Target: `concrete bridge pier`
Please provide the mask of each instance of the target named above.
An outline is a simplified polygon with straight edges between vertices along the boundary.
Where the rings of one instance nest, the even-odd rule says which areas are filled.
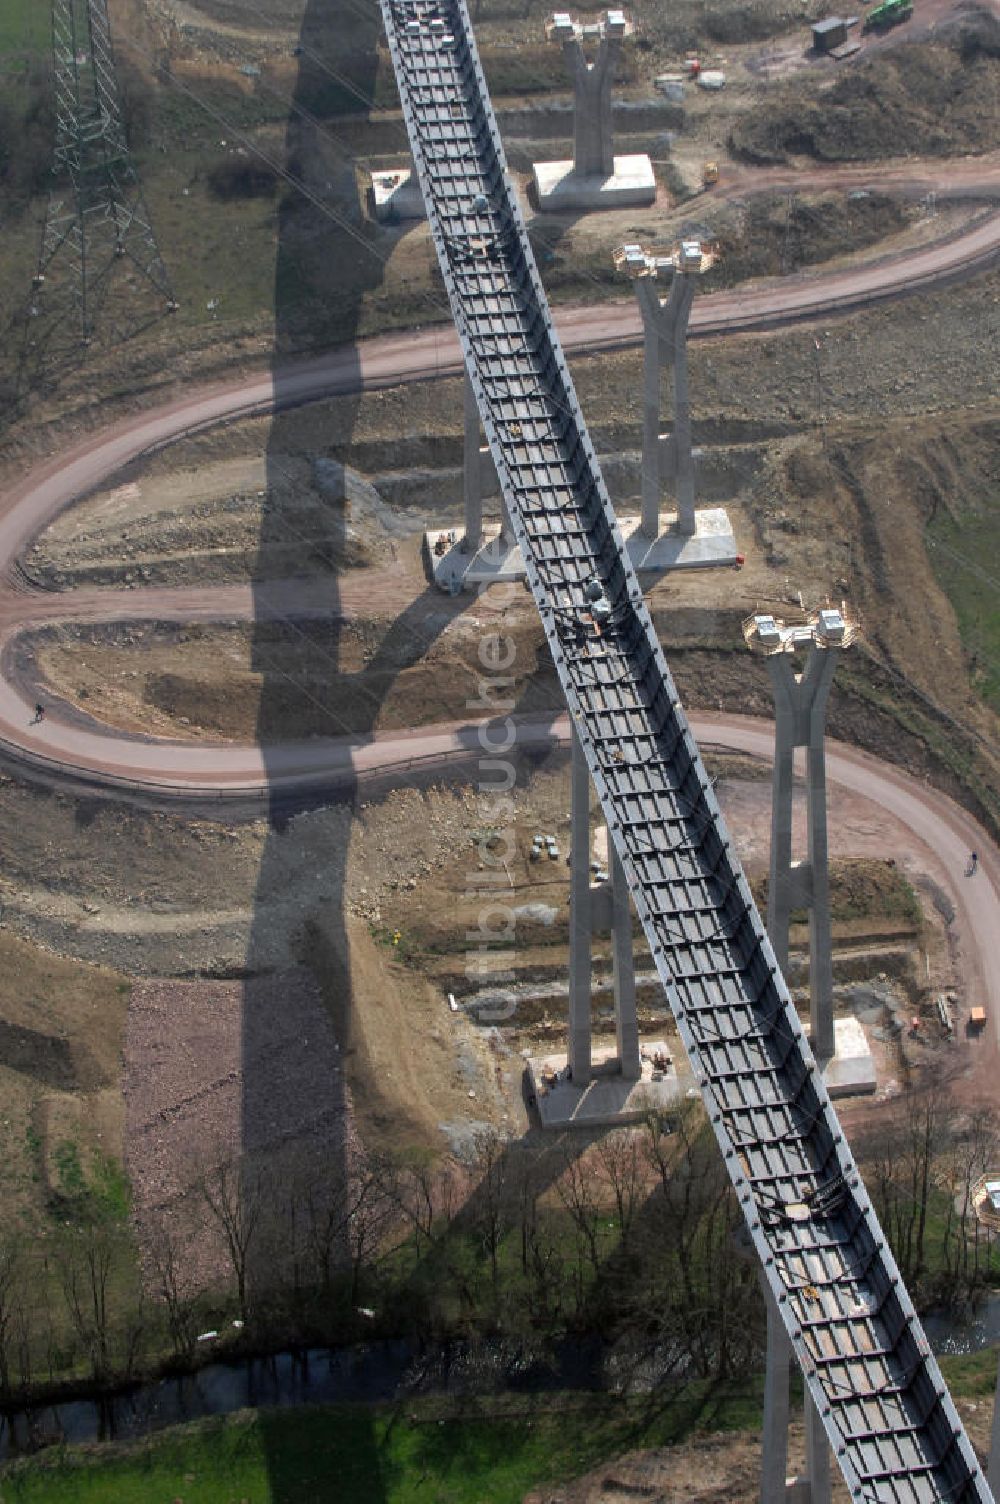
[[[571,742],[570,954],[569,977],[569,1062],[574,1083],[581,1086],[592,1078],[592,936],[596,930],[611,930],[617,1060],[602,1062],[602,1073],[617,1072],[624,1080],[637,1081],[641,1075],[630,900],[624,869],[609,837],[610,882],[594,885],[591,880],[591,847],[590,836],[591,782],[585,757],[574,727]]]
[[[810,1025],[812,1050],[821,1065],[835,1055],[829,884],[825,745],[825,716],[829,693],[839,658],[838,649],[811,644],[803,672],[797,675],[791,654],[778,653],[766,659],[775,698],[775,750],[767,929],[779,966],[785,974],[788,966],[790,915],[795,908],[807,908],[810,921]],[[792,860],[792,834],[794,751],[800,746],[806,749],[808,855],[805,861]]]
[[[665,478],[675,490],[677,508],[675,530],[686,537],[696,533],[694,470],[687,361],[687,332],[694,295],[694,278],[674,273],[667,298],[661,300],[655,278],[640,277],[634,281],[644,329],[643,453],[641,530],[650,540],[658,537],[661,531],[662,487]],[[662,371],[665,365],[671,367],[674,417],[672,432],[665,446],[660,437],[660,420]]]
[[[612,86],[623,43],[634,29],[621,10],[608,10],[601,20],[587,25],[576,21],[566,12],[555,12],[546,28],[549,39],[561,46],[574,91],[573,161],[535,163],[533,167],[533,187],[539,209],[569,212],[645,206],[656,201],[656,181],[648,154],[614,155]]]

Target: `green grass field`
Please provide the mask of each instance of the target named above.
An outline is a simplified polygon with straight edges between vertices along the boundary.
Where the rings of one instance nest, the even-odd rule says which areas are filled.
[[[575,1477],[628,1450],[670,1444],[694,1433],[757,1428],[761,1417],[761,1388],[756,1384],[720,1388],[692,1384],[668,1401],[624,1401],[602,1395],[520,1396],[465,1402],[459,1414],[453,1402],[422,1400],[395,1407],[339,1406],[240,1412],[230,1417],[176,1427],[135,1444],[51,1450],[41,1457],[13,1464],[0,1472],[0,1496],[5,1504],[148,1504],[153,1499],[185,1504],[418,1504],[517,1504],[530,1488]],[[997,1356],[994,1348],[940,1362],[954,1395],[985,1397],[994,1391]]]
[[[523,1396],[464,1401],[460,1414],[452,1401],[420,1400],[389,1408],[352,1405],[241,1412],[230,1417],[176,1427],[133,1445],[51,1450],[37,1459],[13,1464],[0,1473],[0,1496],[5,1504],[146,1504],[153,1499],[185,1504],[439,1504],[518,1504],[528,1489],[573,1478],[626,1451],[669,1444],[696,1433],[758,1428],[761,1417],[761,1386],[755,1384],[720,1388],[692,1384],[670,1400],[630,1401],[591,1395]],[[973,1355],[940,1360],[954,1395],[984,1397],[994,1392],[997,1351],[988,1349]]]
[[[25,54],[43,51],[49,47],[51,32],[51,9],[43,0],[3,0],[0,10],[0,56]]]
[[[938,580],[953,605],[963,643],[970,656],[973,682],[984,700],[996,711],[1000,711],[1000,610],[997,605],[1000,581],[995,563],[999,538],[996,507],[984,495],[982,509],[965,514],[959,521],[942,511],[927,531],[929,557]]]
[[[461,1415],[442,1402],[409,1402],[403,1407],[346,1406],[243,1412],[231,1417],[173,1428],[132,1447],[62,1450],[10,1467],[0,1474],[0,1494],[5,1504],[148,1504],[149,1500],[181,1501],[185,1504],[409,1504],[517,1504],[529,1487],[570,1478],[629,1448],[666,1444],[699,1429],[739,1429],[760,1425],[760,1395],[757,1387],[711,1391],[691,1385],[671,1402],[626,1402],[602,1396],[510,1397],[504,1401],[466,1401]]]

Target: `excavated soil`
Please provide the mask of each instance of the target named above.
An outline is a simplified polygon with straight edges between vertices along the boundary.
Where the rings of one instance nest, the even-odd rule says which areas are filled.
[[[162,1218],[182,1240],[193,1284],[218,1273],[222,1254],[198,1200],[198,1173],[244,1147],[275,1175],[316,1177],[356,1144],[459,1149],[477,1123],[520,1123],[520,1057],[446,1004],[443,982],[465,875],[486,817],[470,790],[402,788],[381,801],[232,824],[54,795],[0,779],[7,967],[16,996],[0,1000],[7,1204],[29,1209],[56,1187],[53,1150],[75,1138],[87,1160],[123,1139],[117,1074],[128,982],[115,968],[143,974],[129,1016],[124,1059],[129,1164],[146,1252]],[[996,487],[995,322],[1000,280],[994,273],[969,287],[787,334],[694,345],[691,360],[697,436],[751,556],[744,575],[671,582],[658,608],[662,632],[688,702],[768,711],[771,694],[735,636],[742,610],[847,594],[861,610],[868,640],[864,670],[847,666],[831,706],[831,729],[903,761],[984,807],[997,784],[995,724],[971,690],[969,653],[923,549],[923,531],[942,515],[960,519]],[[410,536],[429,514],[458,520],[461,392],[455,381],[323,405],[281,420],[283,454],[267,456],[268,425],[246,424],[195,439],[67,514],[40,538],[28,564],[47,586],[205,584],[308,571],[331,581],[397,567],[400,593],[421,581]],[[859,67],[807,73],[805,23],[829,7],[648,2],[634,77],[643,80],[691,47],[730,70],[722,100],[690,94],[683,139],[658,146],[670,159],[657,212],[554,233],[545,274],[561,295],[606,291],[608,243],[694,225],[703,203],[673,208],[727,141],[751,160],[873,160],[907,147],[930,155],[992,148],[1000,119],[995,33],[976,20],[947,43],[880,43]],[[296,732],[438,720],[466,698],[471,626],[438,622],[430,649],[394,639],[381,606],[330,634],[282,627],[63,624],[34,640],[37,667],[74,709],[138,732],[221,738],[253,735],[266,681],[268,723]],[[4,455],[11,462],[196,376],[273,353],[273,206],[212,201],[201,174],[220,159],[215,127],[204,160],[171,157],[170,182],[148,166],[154,213],[183,266],[185,225],[211,223],[220,243],[199,246],[207,279],[242,263],[253,293],[218,319],[201,311],[216,283],[188,281],[192,318],[91,366],[44,401]],[[884,255],[930,232],[934,206],[907,206],[876,193],[778,195],[733,209],[704,200],[705,225],[726,240],[729,279],[790,270],[878,243]],[[625,1499],[739,1501],[757,1497],[758,1439],[727,1436],[613,1461],[575,1484],[531,1495],[531,1504],[624,1504]],[[172,4],[185,79],[253,115],[252,87],[230,75],[300,20],[302,0],[283,0],[250,27],[240,0]],[[573,362],[601,446],[617,455],[615,501],[637,495],[638,355]],[[540,46],[540,0],[483,4],[488,65],[513,86],[551,85],[559,66]],[[833,800],[832,843],[877,859],[891,842],[908,877],[934,899],[943,877],[903,831],[853,803],[841,827]],[[394,243],[385,288],[363,293],[362,328],[415,312],[432,274],[423,231]],[[313,485],[312,459],[333,454],[376,482],[393,511],[337,520]],[[556,766],[516,793],[519,838],[545,828],[568,840],[566,773]],[[746,857],[760,865],[766,837],[767,785],[731,778],[722,799]],[[530,610],[510,619],[518,642],[523,708],[555,702],[555,684]],[[923,935],[929,987],[962,985],[948,919],[928,909]],[[566,871],[534,877],[522,850],[517,894],[563,908]],[[328,260],[318,225],[302,217],[293,236],[307,268]],[[322,155],[337,196],[356,191],[352,164],[332,147]],[[989,1407],[963,1402],[963,1419],[984,1446]],[[306,302],[294,338],[306,344],[320,326]],[[43,947],[102,964],[82,972]],[[285,57],[270,78],[289,88],[293,70]],[[848,902],[872,903],[871,884],[860,880]],[[546,946],[524,947],[541,969]],[[503,72],[514,40],[524,54]],[[870,973],[878,947],[857,963]]]
[[[757,1504],[760,1486],[761,1444],[759,1432],[701,1436],[675,1446],[633,1452],[608,1461],[579,1480],[558,1487],[546,1486],[526,1494],[524,1504],[635,1504],[636,1499],[648,1504]],[[967,1432],[984,1465],[989,1452],[992,1402],[962,1399],[957,1405]],[[805,1451],[804,1429],[799,1421],[792,1421],[789,1437],[789,1475],[804,1469]],[[835,1465],[831,1470],[831,1497],[835,1504],[848,1504],[850,1495]]]
[[[984,8],[948,29],[946,42],[917,42],[880,51],[833,78],[827,88],[817,91],[814,80],[799,79],[781,86],[755,110],[747,112],[730,129],[729,145],[736,156],[757,163],[784,161],[796,156],[827,162],[876,160],[885,156],[887,142],[906,142],[910,152],[928,157],[993,150],[1000,127],[1000,20]]]
[[[200,1187],[218,1167],[235,1165],[243,1156],[276,1187],[320,1187],[333,1164],[343,1163],[352,1150],[353,1122],[340,1049],[315,980],[299,969],[237,983],[141,981],[134,988],[124,1046],[123,1092],[125,1103],[126,1164],[132,1189],[135,1224],[143,1257],[152,1265],[167,1243],[178,1258],[183,1294],[192,1294],[224,1281],[228,1269],[223,1232],[212,1216]]]
[[[686,704],[769,713],[771,694],[761,665],[747,660],[740,630],[741,616],[765,605],[785,615],[830,598],[848,600],[864,626],[864,644],[844,661],[831,705],[831,730],[937,779],[992,821],[999,816],[995,713],[972,689],[984,652],[939,584],[936,557],[925,545],[936,518],[982,517],[997,483],[998,421],[991,405],[944,418],[926,417],[918,439],[906,418],[873,427],[846,422],[753,446],[753,461],[731,467],[740,500],[730,511],[751,560],[744,572],[670,579],[652,592],[653,611]],[[18,671],[31,691],[40,677],[43,696],[132,732],[242,740],[399,728],[467,717],[476,692],[476,645],[483,631],[481,611],[470,605],[459,615],[433,592],[421,593],[417,542],[399,538],[391,544],[399,574],[376,575],[368,596],[415,594],[410,610],[365,611],[364,572],[343,576],[348,619],[331,625],[298,619],[215,625],[59,623],[23,642]],[[502,628],[516,646],[511,697],[522,712],[559,706],[560,696],[535,611],[525,596],[506,611]],[[61,521],[37,545],[34,565],[64,579],[76,531],[98,533],[109,548],[120,520],[113,497],[90,504],[101,523]],[[153,476],[147,484],[155,512],[145,545],[137,528],[132,546],[155,552],[172,485]],[[844,390],[833,378],[848,352],[831,338],[822,347],[824,390]]]
[[[372,166],[406,152],[388,63],[372,13],[363,35],[328,26],[309,9],[307,46],[292,56],[306,7],[205,6],[185,0],[117,0],[118,32],[138,44],[127,60],[136,96],[142,95],[140,153],[147,199],[181,302],[180,312],[124,346],[97,338],[86,360],[35,395],[29,418],[10,429],[7,456],[15,461],[71,432],[150,403],[182,383],[271,358],[278,340],[288,352],[443,315],[441,292],[424,228],[374,230],[364,217],[364,189]],[[651,152],[661,183],[659,204],[649,212],[602,216],[599,230],[559,223],[537,226],[544,274],[556,294],[581,294],[581,270],[608,288],[607,248],[637,233],[671,240],[685,219],[673,205],[699,191],[703,161],[727,158],[730,132],[754,131],[769,110],[780,123],[803,113],[782,102],[782,78],[792,73],[813,113],[827,88],[861,75],[857,58],[842,67],[810,56],[808,24],[830,9],[822,0],[800,7],[775,0],[756,5],[640,2],[634,9],[639,26],[618,86],[622,146]],[[897,156],[927,135],[933,148],[949,136],[954,150],[979,149],[972,137],[996,138],[988,23],[966,24],[958,49],[933,42],[945,57],[920,69],[895,55],[915,51],[916,23],[865,46],[899,73],[902,105],[883,130],[869,98],[847,96],[836,120],[859,116],[864,158]],[[538,0],[478,6],[475,20],[516,172],[567,141],[565,71],[557,50],[542,39],[547,10]],[[308,155],[310,182],[342,217],[339,226],[306,203],[276,195],[220,197],[210,185],[242,163],[243,135],[298,168]],[[652,90],[652,79],[693,52],[727,72],[727,87],[718,95],[689,88],[683,106],[669,105]],[[33,214],[24,214],[0,232],[0,282],[27,288],[38,241]],[[285,140],[291,99],[321,121]],[[924,0],[929,25],[939,27],[960,4]],[[373,91],[387,112],[359,125],[359,100]],[[357,241],[341,230],[344,216],[374,254],[358,257]],[[276,220],[280,215],[282,254],[277,278]],[[790,138],[776,154],[801,150]],[[768,136],[763,155],[776,155]]]
[[[275,434],[265,421],[234,424],[179,444],[57,518],[27,554],[27,567],[44,585],[65,588],[86,584],[197,584],[209,579],[253,578],[258,571],[261,520],[266,519],[264,545],[271,568],[322,568],[313,548],[325,516],[309,465],[318,457],[333,455],[376,484],[402,529],[418,528],[430,514],[450,523],[460,521],[461,383],[450,379],[322,403],[283,416]],[[808,329],[691,343],[690,370],[695,440],[706,448],[705,464],[714,483],[711,499],[739,502],[773,439],[837,423],[916,417],[996,404],[996,366],[992,331],[1000,304],[1000,276],[993,273],[939,295],[917,297]],[[629,466],[609,467],[608,476],[615,505],[634,507],[639,488],[636,458],[641,428],[641,354],[630,353],[573,359],[574,380],[599,453],[633,456]],[[356,544],[369,558],[390,545],[381,520],[360,516]],[[324,547],[340,546],[347,518],[328,508]],[[304,536],[284,531],[286,517]]]

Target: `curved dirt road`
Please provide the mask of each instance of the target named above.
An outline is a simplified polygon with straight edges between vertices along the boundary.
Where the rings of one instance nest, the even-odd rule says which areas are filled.
[[[377,733],[368,737],[315,738],[266,748],[246,744],[206,746],[124,740],[47,721],[27,758],[40,770],[78,773],[82,781],[131,790],[138,784],[164,795],[265,800],[310,788],[328,790],[376,775],[400,778],[419,769],[430,771],[461,761],[473,766],[482,754],[481,723],[431,725],[414,731]],[[1000,969],[993,964],[994,937],[1000,932],[1000,853],[972,816],[939,791],[851,746],[828,741],[827,772],[833,796],[839,785],[879,809],[904,828],[956,912],[950,929],[969,996],[983,1002],[996,1027],[990,1043],[1000,1045]],[[774,724],[748,717],[696,712],[689,717],[697,742],[772,760]],[[568,715],[517,717],[517,747],[537,748],[569,743]],[[31,708],[7,682],[0,684],[0,721],[13,715],[26,720]],[[968,853],[974,849],[980,856],[979,872],[971,879],[964,876]],[[109,743],[124,755],[118,765],[109,760]]]
[[[141,619],[152,615],[187,620],[289,612],[289,588],[298,614],[329,614],[319,589],[314,600],[297,584],[276,583],[265,593],[247,586],[121,592],[89,590],[60,595],[33,590],[18,574],[18,559],[29,540],[57,514],[130,463],[191,432],[249,414],[268,412],[330,395],[431,378],[460,370],[458,341],[450,326],[366,341],[283,371],[196,391],[151,413],[129,419],[32,471],[0,499],[0,633],[7,644],[26,626],[57,619]],[[273,746],[199,745],[133,737],[96,725],[73,725],[51,716],[31,726],[32,705],[8,677],[0,674],[0,749],[24,766],[96,787],[164,796],[253,799],[313,789],[375,773],[401,773],[415,765],[477,756],[479,728],[447,726],[360,738],[317,739]],[[702,299],[694,306],[693,333],[722,333],[830,314],[976,272],[1000,258],[1000,213],[993,212],[949,240],[826,275],[800,275]],[[947,884],[985,999],[1000,1023],[1000,976],[986,966],[985,940],[1000,929],[1000,870],[996,850],[970,815],[900,772],[848,747],[831,745],[829,778],[859,791],[903,822],[958,875],[973,846],[982,854],[979,880]],[[557,321],[566,348],[579,351],[635,344],[639,338],[639,315],[632,301],[560,310]],[[760,755],[771,754],[772,730],[766,723],[707,716],[692,721],[696,737]],[[960,178],[963,191],[988,197],[1000,194],[1000,157],[950,167],[948,184]],[[565,720],[526,719],[518,728],[522,745],[542,745],[566,734]],[[346,581],[339,609],[344,616],[372,601],[373,570],[360,587]],[[886,173],[849,169],[851,183],[883,183]],[[900,170],[914,184],[934,186],[934,177]]]
[[[7,643],[25,626],[60,619],[147,619],[152,615],[206,619],[245,614],[260,604],[247,587],[136,591],[91,590],[59,595],[34,590],[18,573],[18,559],[27,544],[52,518],[130,463],[194,432],[251,414],[272,412],[327,396],[433,378],[461,370],[459,347],[453,327],[443,326],[373,339],[286,369],[196,391],[151,413],[129,418],[32,470],[0,499],[0,632]],[[991,212],[958,235],[936,243],[823,275],[801,274],[699,299],[693,310],[692,332],[721,334],[839,312],[978,271],[1000,259],[1000,212]],[[65,726],[52,719],[29,728],[20,697],[10,685],[0,681],[0,748],[37,768],[74,770],[106,783],[216,789],[226,784],[232,764],[226,749],[173,746]],[[937,174],[905,164],[869,171],[851,167],[833,176],[853,185],[888,181],[1000,197],[1000,153],[950,165]],[[640,319],[634,300],[591,307],[567,307],[556,318],[564,345],[571,350],[623,347],[640,341]],[[342,610],[351,610],[351,588],[345,581]],[[361,595],[370,601],[374,581],[370,572]],[[757,181],[783,181],[787,174],[764,174]],[[303,770],[311,782],[318,770]],[[307,609],[296,586],[297,604]]]
[[[0,571],[7,574],[26,542],[60,511],[126,465],[194,432],[247,416],[274,412],[318,399],[458,374],[462,367],[458,338],[450,324],[376,337],[279,370],[229,383],[203,387],[150,413],[125,420],[34,469],[0,498]],[[825,274],[802,273],[702,297],[694,305],[690,324],[693,337],[755,330],[848,311],[976,274],[1000,260],[1000,213],[993,210],[956,236]],[[634,298],[593,305],[567,306],[556,311],[556,324],[565,349],[576,352],[631,347],[641,342],[641,318]],[[953,187],[986,200],[1000,197],[1000,153],[973,162],[955,163],[935,174],[904,168],[864,170],[855,168],[823,176],[847,185],[880,187],[887,181],[907,182],[951,196]],[[775,185],[804,179],[778,170],[772,175]],[[0,610],[9,620],[11,603],[3,601]],[[141,593],[132,595],[138,612]],[[755,179],[771,181],[767,171]]]

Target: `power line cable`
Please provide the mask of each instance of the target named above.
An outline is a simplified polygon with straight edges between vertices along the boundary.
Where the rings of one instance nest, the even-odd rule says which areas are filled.
[[[322,72],[352,95],[367,112],[379,112],[382,108],[375,99],[364,94],[349,77],[341,72],[314,50],[299,43],[295,50],[296,54],[308,57]],[[297,114],[306,119],[336,145],[349,152],[349,148],[338,133],[294,98],[266,83],[262,77],[258,82],[262,90]],[[558,237],[547,237],[536,220],[530,230],[532,239],[549,251],[554,252],[560,242]],[[584,267],[577,270],[578,277],[591,284],[601,295],[606,295],[608,284]],[[368,13],[354,0],[341,0],[345,9],[352,10],[360,19],[369,20]],[[550,81],[539,74],[526,73],[526,77],[539,84],[540,91],[550,89]],[[258,7],[246,3],[245,8],[264,19],[270,18]],[[439,306],[450,320],[450,313],[444,299],[438,298]]]

